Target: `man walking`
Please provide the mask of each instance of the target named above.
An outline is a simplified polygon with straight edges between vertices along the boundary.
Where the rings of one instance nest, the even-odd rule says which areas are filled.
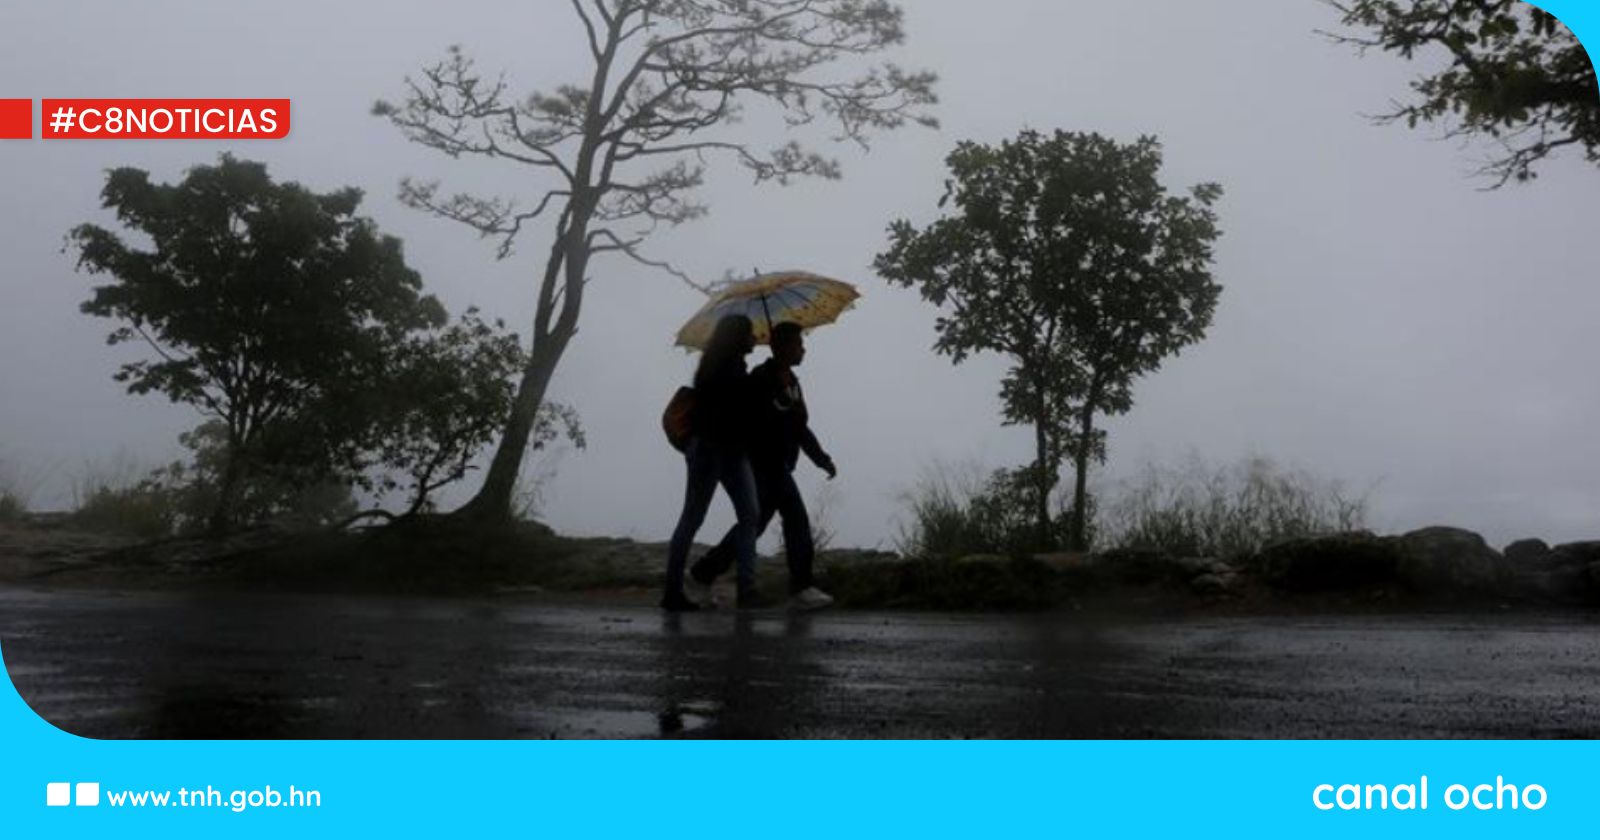
[[[759,535],[776,515],[781,515],[792,607],[810,610],[831,606],[834,599],[813,584],[814,545],[807,510],[792,474],[801,451],[832,480],[837,474],[836,466],[809,428],[807,410],[795,369],[805,357],[804,339],[799,324],[784,321],[772,329],[770,358],[750,372],[749,384],[756,407],[756,425],[749,437],[749,459],[755,475],[760,512],[757,527]],[[718,576],[731,568],[736,527],[692,566],[689,577],[692,591],[697,591],[701,603],[710,603],[710,587]],[[759,599],[740,598],[740,607],[756,606]]]

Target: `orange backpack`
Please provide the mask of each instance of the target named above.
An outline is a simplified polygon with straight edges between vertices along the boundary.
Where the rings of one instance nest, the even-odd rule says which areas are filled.
[[[695,399],[695,392],[691,387],[681,386],[672,396],[662,416],[662,427],[670,444],[680,452],[685,452],[693,433],[693,414]]]

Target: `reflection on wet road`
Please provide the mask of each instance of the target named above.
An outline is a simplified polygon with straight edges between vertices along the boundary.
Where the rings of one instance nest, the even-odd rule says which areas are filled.
[[[708,613],[674,618],[651,609],[518,603],[507,601],[298,596],[123,594],[0,588],[0,649],[19,694],[43,717],[70,732],[93,737],[402,738],[684,737],[1591,737],[1600,734],[1600,634],[1586,616],[1239,618],[1105,621],[1066,614],[1026,615]]]

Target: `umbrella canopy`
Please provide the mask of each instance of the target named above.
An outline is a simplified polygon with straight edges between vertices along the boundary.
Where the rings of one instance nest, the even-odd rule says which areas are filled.
[[[851,284],[803,271],[783,271],[726,284],[678,331],[676,343],[680,346],[703,350],[708,344],[716,323],[724,316],[736,313],[751,318],[757,343],[768,343],[772,326],[789,320],[807,329],[833,322],[859,298],[859,293]]]

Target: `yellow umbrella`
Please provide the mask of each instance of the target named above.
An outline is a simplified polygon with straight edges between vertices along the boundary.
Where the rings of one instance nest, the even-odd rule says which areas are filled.
[[[803,271],[781,271],[723,285],[711,298],[678,332],[676,345],[703,350],[708,343],[718,320],[730,314],[745,315],[753,321],[756,343],[768,343],[772,326],[789,320],[807,329],[833,322],[859,298],[859,293],[851,284]]]

